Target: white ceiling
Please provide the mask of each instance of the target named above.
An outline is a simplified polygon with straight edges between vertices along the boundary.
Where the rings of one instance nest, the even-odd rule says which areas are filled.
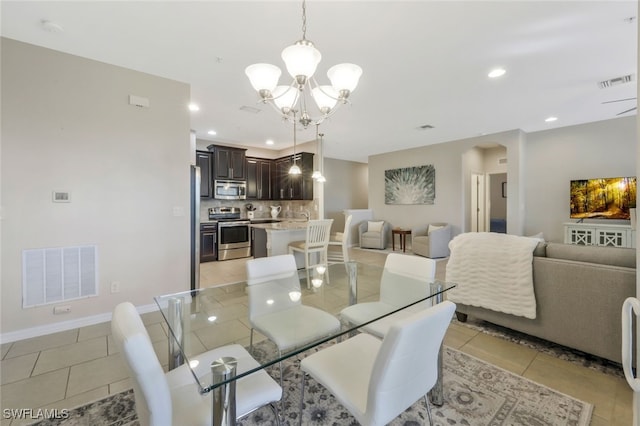
[[[354,62],[365,70],[351,101],[320,127],[325,136],[326,157],[366,162],[369,155],[515,129],[529,132],[613,118],[620,112],[636,106],[635,100],[604,104],[602,102],[636,97],[637,49],[637,1],[333,1],[309,0],[307,7],[307,36],[324,55],[315,77],[327,84],[326,69],[340,62]],[[264,148],[268,137],[276,141],[275,150],[292,145],[292,128],[282,123],[271,107],[257,103],[257,97],[244,73],[244,67],[257,62],[273,63],[283,69],[281,84],[285,84],[286,70],[279,55],[282,49],[301,38],[301,2],[297,1],[233,1],[116,1],[104,2],[82,1],[1,1],[1,35],[6,37],[191,84],[191,100],[200,105],[200,111],[192,114],[192,126],[198,138]],[[601,90],[597,82],[633,73],[633,82]],[[65,29],[61,32],[46,32],[40,21],[51,20]],[[497,65],[508,70],[504,77],[492,80],[486,74]],[[299,132],[298,142],[314,139],[315,129]],[[239,110],[243,105],[262,109],[257,115]],[[545,123],[547,116],[559,117],[555,123]],[[207,136],[208,129],[216,129],[217,137]],[[429,130],[417,129],[426,123],[435,127]]]

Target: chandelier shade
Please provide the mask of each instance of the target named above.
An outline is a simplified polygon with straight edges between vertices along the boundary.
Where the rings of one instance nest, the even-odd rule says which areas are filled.
[[[281,56],[289,73],[294,79],[298,80],[298,83],[303,84],[308,79],[312,77],[321,59],[321,53],[314,47],[313,43],[305,40],[301,40],[283,50]],[[305,77],[303,81],[300,81],[301,77]]]
[[[333,87],[338,90],[338,92],[345,90],[351,92],[356,88],[362,73],[362,68],[357,65],[349,63],[344,63],[333,66],[329,69],[327,73]]]
[[[245,71],[254,89],[258,92],[261,102],[271,104],[286,121],[296,120],[291,111],[296,110],[300,112],[299,121],[305,128],[310,124],[319,124],[336,111],[339,105],[349,103],[348,98],[356,87],[363,72],[360,66],[350,63],[343,63],[331,67],[327,73],[331,85],[319,85],[314,76],[322,57],[320,52],[311,41],[306,39],[306,1],[302,0],[302,38],[282,51],[281,56],[288,72],[293,79],[289,86],[277,84],[282,72],[277,66],[263,63],[254,64],[247,67]],[[314,115],[307,110],[307,101],[309,97],[313,98],[319,110],[319,114]]]
[[[331,86],[326,85],[324,86],[319,86],[312,89],[312,95],[319,109],[323,113],[328,113],[334,108],[338,101],[338,94],[335,89]]]
[[[269,92],[270,95],[276,87],[281,74],[281,70],[277,66],[264,63],[259,63],[248,66],[245,70],[245,73],[248,77],[253,88],[258,92],[265,91]]]

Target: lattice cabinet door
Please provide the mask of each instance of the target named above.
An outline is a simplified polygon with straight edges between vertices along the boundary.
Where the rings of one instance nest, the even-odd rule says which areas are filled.
[[[588,228],[575,228],[567,227],[567,239],[566,243],[570,244],[585,245],[592,245],[596,244],[595,237],[595,230]]]
[[[607,230],[597,229],[597,245],[602,246],[627,247],[627,231],[622,229],[620,230]]]

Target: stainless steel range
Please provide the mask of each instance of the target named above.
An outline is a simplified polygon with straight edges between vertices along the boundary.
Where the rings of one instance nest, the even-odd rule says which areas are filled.
[[[209,209],[209,219],[218,221],[217,237],[218,239],[218,250],[217,257],[219,261],[249,257],[251,257],[250,221],[241,217],[240,209],[236,207],[214,207]]]

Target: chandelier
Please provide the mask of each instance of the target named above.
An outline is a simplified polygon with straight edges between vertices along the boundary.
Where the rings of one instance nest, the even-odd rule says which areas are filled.
[[[338,64],[330,68],[326,73],[332,85],[320,85],[313,76],[321,59],[321,54],[310,40],[306,40],[306,0],[302,1],[302,39],[287,47],[283,50],[281,56],[289,73],[293,79],[290,85],[278,85],[278,81],[281,75],[281,70],[277,66],[264,63],[259,63],[248,66],[245,71],[253,87],[257,92],[262,102],[272,105],[281,115],[286,120],[295,121],[295,116],[292,112],[296,110],[300,112],[299,121],[305,128],[310,124],[319,124],[335,112],[340,105],[348,103],[348,98],[357,85],[363,70],[358,65],[347,63]],[[308,98],[313,98],[320,114],[313,118],[306,107]]]

